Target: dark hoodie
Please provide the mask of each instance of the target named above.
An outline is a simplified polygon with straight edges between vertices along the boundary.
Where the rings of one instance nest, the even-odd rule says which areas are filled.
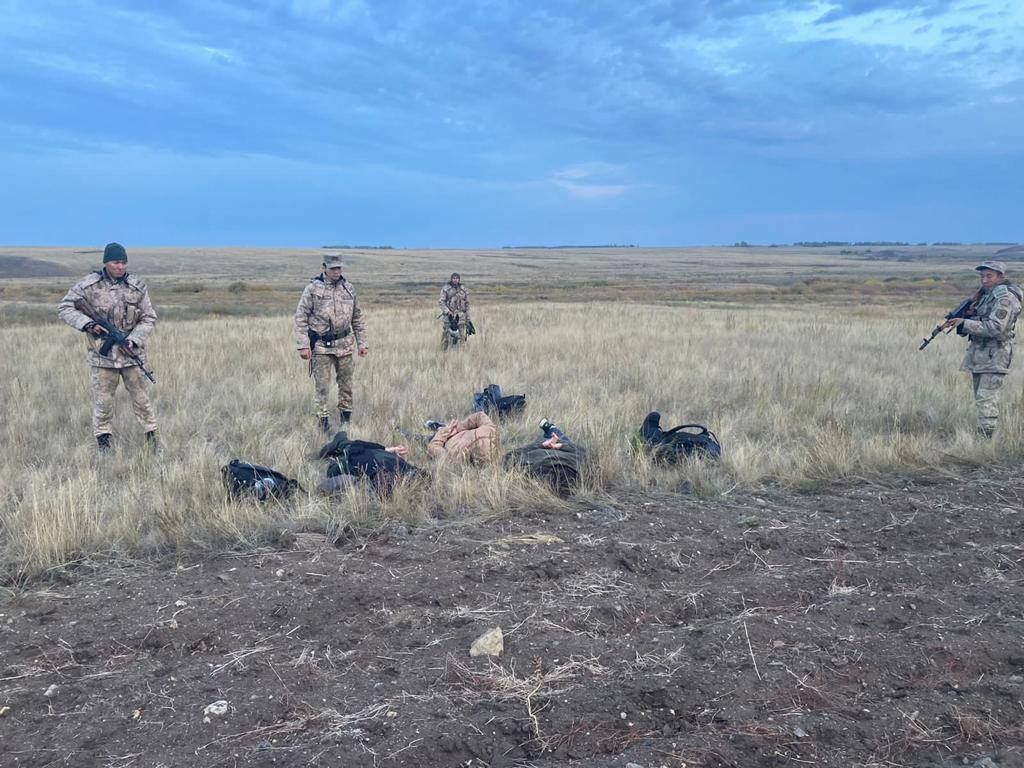
[[[327,472],[328,478],[345,474],[367,477],[377,489],[390,488],[396,478],[407,475],[414,476],[421,473],[419,469],[395,454],[386,451],[383,445],[368,441],[349,439],[346,432],[341,431],[318,452],[321,459],[331,459]]]

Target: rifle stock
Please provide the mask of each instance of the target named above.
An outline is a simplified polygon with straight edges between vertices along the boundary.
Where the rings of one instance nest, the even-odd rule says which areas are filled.
[[[129,339],[129,334],[119,329],[110,319],[102,317],[87,300],[82,299],[74,303],[75,308],[87,316],[94,323],[103,328],[105,332],[99,352],[103,357],[109,357],[114,347],[120,348],[121,352],[139,367],[141,371],[152,383],[156,383],[154,374],[147,369],[140,355],[132,349]]]

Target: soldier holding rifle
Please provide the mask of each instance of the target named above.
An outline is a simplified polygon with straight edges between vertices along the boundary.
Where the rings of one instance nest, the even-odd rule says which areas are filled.
[[[145,341],[155,327],[157,316],[150,299],[147,286],[141,279],[127,272],[127,252],[119,243],[110,243],[104,248],[103,267],[78,281],[58,304],[58,316],[66,324],[86,334],[93,406],[93,427],[99,453],[106,454],[111,450],[114,396],[119,383],[123,381],[131,399],[134,415],[144,430],[147,444],[153,451],[158,449],[157,422],[145,379],[154,377],[145,367]]]
[[[960,369],[972,374],[972,389],[976,406],[976,422],[978,433],[987,438],[992,438],[998,425],[1000,391],[1012,360],[1015,333],[1014,326],[1021,312],[1024,295],[1021,288],[1006,282],[1006,264],[999,261],[984,261],[975,268],[979,273],[981,287],[970,311],[946,320],[940,327],[944,329],[955,328],[958,335],[967,336],[970,342]]]

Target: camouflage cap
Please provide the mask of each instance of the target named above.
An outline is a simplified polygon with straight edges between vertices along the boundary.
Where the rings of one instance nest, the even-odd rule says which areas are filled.
[[[1002,274],[1006,274],[1006,266],[1005,262],[993,260],[987,260],[982,262],[975,268],[977,271],[986,270],[991,270]]]
[[[328,269],[344,267],[341,259],[340,255],[329,255],[324,258],[323,266]]]

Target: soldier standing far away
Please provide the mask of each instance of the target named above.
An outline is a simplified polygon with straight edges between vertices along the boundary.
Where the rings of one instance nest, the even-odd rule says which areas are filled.
[[[103,267],[78,281],[58,304],[58,317],[69,326],[84,332],[87,340],[93,410],[93,427],[100,455],[111,451],[114,396],[119,383],[123,381],[131,399],[134,415],[145,431],[146,442],[151,450],[158,451],[157,423],[145,380],[144,355],[145,340],[155,327],[157,316],[151,302],[146,284],[139,278],[127,272],[127,252],[119,243],[110,243],[104,248]],[[105,344],[112,333],[122,333],[128,336],[122,344]]]
[[[469,302],[467,289],[461,284],[461,275],[457,272],[453,272],[449,280],[442,288],[440,293],[439,306],[441,310],[442,336],[442,350],[446,350],[455,345],[449,331],[452,326],[452,318],[457,323],[458,333],[457,343],[465,343],[467,336],[467,329],[466,324],[469,319]]]
[[[353,379],[354,367],[353,352],[364,358],[369,350],[366,340],[365,326],[354,288],[342,275],[343,265],[339,256],[328,256],[323,263],[323,272],[308,284],[299,300],[294,319],[296,344],[300,358],[310,361],[309,371],[314,383],[314,405],[320,431],[330,434],[330,421],[327,403],[331,377],[336,379],[338,391],[339,428],[344,429],[350,423],[353,407]]]
[[[943,323],[945,328],[956,327],[958,335],[968,335],[970,342],[960,370],[972,373],[972,386],[976,407],[976,422],[978,433],[987,438],[992,438],[998,425],[1000,391],[1011,363],[1015,332],[1014,327],[1021,312],[1024,293],[1019,286],[1011,285],[1005,279],[1006,265],[999,261],[984,261],[975,268],[979,273],[981,286],[973,318],[954,318]]]

